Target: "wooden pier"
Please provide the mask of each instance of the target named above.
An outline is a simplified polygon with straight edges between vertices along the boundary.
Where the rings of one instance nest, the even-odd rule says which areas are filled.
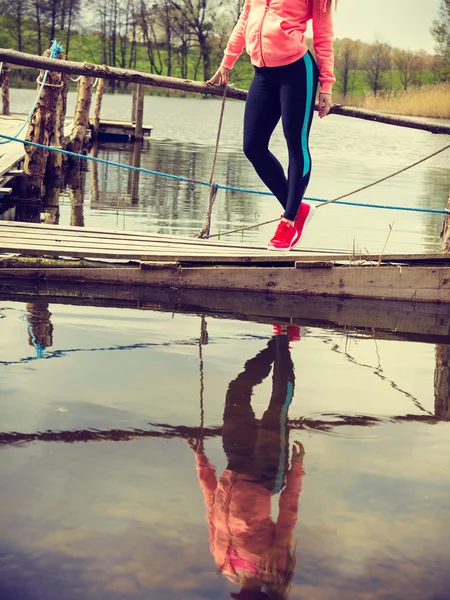
[[[104,141],[113,142],[134,141],[136,134],[136,123],[134,122],[110,120],[100,119],[99,124],[97,138],[100,142]],[[149,126],[142,126],[142,139],[148,139],[150,136],[153,128]]]
[[[444,254],[370,256],[328,255],[293,251],[284,253],[270,252],[262,248],[242,246],[225,242],[142,233],[14,222],[0,222],[0,278],[2,282],[17,278],[43,281],[152,286],[176,289],[202,289],[310,296],[333,296],[343,298],[364,298],[418,302],[443,303],[450,307],[450,254]]]
[[[23,176],[23,162],[25,158],[25,149],[24,145],[14,142],[7,143],[9,144],[0,145],[0,199],[6,199],[14,193],[14,180]],[[27,116],[19,113],[8,116],[4,115],[0,116],[0,129],[1,133],[12,137],[15,136]],[[64,122],[64,133],[68,136],[72,126],[72,119],[67,118]],[[26,131],[26,127],[19,135],[19,139],[25,139]]]

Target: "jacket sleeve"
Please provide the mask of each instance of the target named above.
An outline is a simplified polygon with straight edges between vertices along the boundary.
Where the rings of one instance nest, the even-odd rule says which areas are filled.
[[[245,3],[238,20],[231,34],[226,47],[221,65],[222,66],[228,69],[232,69],[242,52],[245,46],[245,36],[244,34],[246,22],[249,14],[250,8],[251,0],[245,0]]]
[[[302,488],[302,481],[304,472],[302,463],[293,462],[287,478],[287,483],[280,495],[279,506],[279,514],[276,529],[276,541],[279,546],[291,545],[294,531],[298,516],[298,509],[300,493]]]
[[[205,505],[207,509],[211,509],[213,502],[214,493],[217,487],[217,484],[215,468],[211,466],[205,454],[201,451],[196,453],[197,469],[199,482],[204,495]]]
[[[312,22],[313,30],[313,42],[319,73],[320,92],[325,93],[331,93],[332,86],[335,81],[334,71],[333,32],[332,12],[331,8],[325,12],[322,10],[318,11],[313,8]]]

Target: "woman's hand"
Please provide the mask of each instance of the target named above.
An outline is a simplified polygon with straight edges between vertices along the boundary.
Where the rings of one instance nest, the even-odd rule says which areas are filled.
[[[293,446],[292,451],[292,463],[302,463],[305,453],[304,447],[303,446],[300,442],[296,441]]]
[[[203,452],[203,442],[201,439],[193,438],[188,438],[186,441],[188,445],[196,454],[199,453]]]
[[[332,105],[332,95],[327,93],[320,93],[319,96],[318,106],[319,110],[319,117],[322,118],[326,116],[329,112]]]
[[[211,78],[205,83],[210,84],[216,84],[217,82],[222,85],[226,85],[228,82],[228,77],[230,70],[222,66],[221,65],[212,78]]]

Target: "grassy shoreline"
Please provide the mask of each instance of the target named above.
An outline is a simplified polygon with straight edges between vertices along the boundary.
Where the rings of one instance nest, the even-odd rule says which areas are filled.
[[[420,87],[414,87],[407,90],[383,92],[377,95],[367,94],[363,96],[356,96],[344,98],[338,95],[333,96],[334,102],[348,106],[354,106],[373,111],[396,115],[443,119],[450,120],[450,83],[441,83]]]

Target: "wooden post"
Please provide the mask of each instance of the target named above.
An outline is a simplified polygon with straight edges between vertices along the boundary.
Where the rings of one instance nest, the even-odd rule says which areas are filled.
[[[434,381],[435,401],[435,415],[450,421],[450,344],[438,344],[436,347],[436,364]],[[443,230],[441,234],[442,242],[442,252],[450,252],[450,214],[447,214],[444,220]],[[447,208],[450,209],[450,195],[449,197]]]
[[[94,77],[87,77],[83,76],[79,81],[77,98],[74,121],[73,128],[70,136],[70,140],[68,145],[68,149],[73,152],[80,154],[82,150],[89,123],[89,115],[92,96],[92,88],[94,81]]]
[[[92,134],[93,140],[97,139],[99,127],[102,99],[105,87],[105,79],[99,79],[98,82],[96,91],[94,112],[93,127]]]
[[[28,125],[26,140],[48,146],[55,134],[56,124],[56,111],[58,99],[62,87],[61,72],[49,72],[38,103]],[[38,198],[42,196],[47,160],[49,152],[45,149],[25,145],[24,175],[22,181],[22,194],[27,197]],[[38,80],[38,90],[44,74],[41,70]],[[46,50],[43,56],[50,56],[50,51]]]
[[[2,115],[10,115],[9,91],[10,77],[10,69],[7,64],[3,64],[1,72],[1,80],[2,102]]]
[[[133,84],[132,93],[132,107],[131,122],[134,123],[136,122],[136,109],[137,89],[137,85],[139,84]]]
[[[136,84],[136,118],[135,133],[134,137],[135,141],[143,141],[143,125],[144,103],[144,86],[141,84]]]
[[[65,145],[64,124],[66,113],[68,86],[69,86],[70,76],[66,74],[62,74],[61,81],[61,86],[58,97],[55,114],[55,123],[50,140],[50,145],[57,148],[64,149]],[[62,175],[63,155],[56,152],[50,152],[48,158],[46,168],[45,182],[46,188],[60,188]],[[67,56],[61,54],[57,57],[63,61],[67,60]],[[51,192],[51,196],[54,197],[54,192]]]

